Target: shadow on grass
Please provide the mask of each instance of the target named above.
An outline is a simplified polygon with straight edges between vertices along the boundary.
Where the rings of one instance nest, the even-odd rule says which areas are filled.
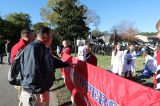
[[[133,77],[132,80],[133,81],[141,84],[145,82],[145,81],[142,77],[138,76],[139,77],[135,76],[137,77]]]
[[[154,84],[153,83],[149,83],[148,81],[148,83],[144,83],[143,85],[153,88],[154,88]]]
[[[154,84],[149,82],[146,82],[146,80],[144,80],[149,78],[143,77],[146,79],[143,79],[143,78],[139,76],[140,77],[134,77],[133,80],[134,81],[145,86],[147,86],[153,88],[154,86]]]
[[[145,81],[149,79],[150,79],[150,78],[140,74],[141,71],[137,71],[137,73],[136,71],[137,75],[133,77],[132,81],[134,81],[145,86],[147,86],[153,88],[154,86],[154,84],[150,82]]]
[[[55,79],[55,81],[59,81],[64,79],[62,78],[57,78],[59,79]]]
[[[67,102],[64,103],[64,104],[58,106],[73,106],[71,101]]]
[[[50,91],[56,91],[57,90],[65,87],[65,84],[62,85],[56,88],[51,89]]]

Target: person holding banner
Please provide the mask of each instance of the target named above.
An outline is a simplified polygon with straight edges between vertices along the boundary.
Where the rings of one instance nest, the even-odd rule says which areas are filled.
[[[111,64],[112,68],[112,72],[116,74],[121,76],[123,71],[124,59],[124,50],[123,52],[120,44],[116,44],[118,45],[115,45],[115,47],[112,53]]]
[[[69,46],[69,41],[68,40],[64,40],[62,43],[63,47],[61,53],[61,57],[63,54],[67,54],[70,55],[71,51],[71,50]]]
[[[97,66],[97,59],[95,55],[93,53],[91,47],[92,49],[92,44],[91,43],[87,43],[85,46],[86,50],[86,55],[85,60],[86,62],[95,66]]]
[[[54,75],[55,69],[60,68],[67,67],[71,64],[69,64],[58,59],[54,57],[53,56],[49,48],[51,46],[52,42],[52,36],[51,29],[48,27],[40,27],[37,32],[37,36],[36,41],[33,42],[29,44],[23,49],[24,51],[22,52],[20,60],[21,62],[20,66],[23,70],[20,72],[22,77],[21,82],[22,90],[21,95],[21,99],[23,106],[49,106],[49,90],[53,85],[54,79]]]
[[[135,62],[137,54],[136,53],[134,49],[135,48],[134,44],[129,44],[128,49],[129,50],[125,50],[124,53],[124,76],[127,78],[131,79],[132,78],[132,74],[134,74],[136,70],[135,68],[136,66],[136,62]]]
[[[160,90],[160,46],[158,46],[155,54],[156,54],[157,64],[157,70],[154,77],[155,77],[154,81],[155,87],[157,90]],[[158,20],[157,24],[156,22],[156,27],[158,34],[157,33],[158,43],[160,43],[160,20]]]
[[[160,46],[157,51],[157,58],[156,56],[157,60],[157,71],[155,73],[155,80],[154,78],[155,89],[160,90],[160,48],[159,50]]]
[[[61,51],[61,57],[65,54],[66,54],[70,55],[71,51],[70,47],[69,46],[69,41],[67,40],[63,40],[62,43],[63,47]],[[65,74],[63,70],[61,70],[62,78],[65,78]],[[64,79],[64,81],[65,81],[65,80]]]

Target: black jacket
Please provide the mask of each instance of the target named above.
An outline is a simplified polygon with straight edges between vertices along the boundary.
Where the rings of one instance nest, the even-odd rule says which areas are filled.
[[[62,61],[55,58],[52,55],[48,50],[44,44],[40,41],[37,40],[37,41],[31,43],[25,48],[23,53],[21,57],[21,70],[22,77],[21,86],[26,90],[31,90],[33,94],[42,93],[50,89],[50,88],[53,84],[54,80],[54,72],[56,68],[60,68],[68,66],[68,64],[63,62]]]

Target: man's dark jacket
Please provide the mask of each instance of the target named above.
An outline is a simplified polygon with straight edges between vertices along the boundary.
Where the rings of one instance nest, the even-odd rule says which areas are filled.
[[[54,72],[56,68],[60,68],[68,66],[68,64],[61,61],[61,60],[54,58],[47,48],[46,47],[42,42],[37,40],[38,41],[33,42],[29,44],[28,45],[24,50],[21,56],[21,72],[22,78],[21,85],[25,90],[29,90],[32,91],[33,94],[42,93],[50,89],[53,84],[54,80]]]

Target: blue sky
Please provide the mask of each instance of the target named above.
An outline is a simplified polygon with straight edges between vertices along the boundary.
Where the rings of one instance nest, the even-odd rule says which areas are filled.
[[[141,31],[147,31],[149,32],[154,31],[152,32],[156,31],[155,26],[155,25],[159,18],[160,20],[160,8],[159,3],[160,5],[160,0],[80,0],[82,4],[88,5],[89,9],[93,10],[100,16],[101,20],[101,22],[99,26],[99,29],[103,31],[107,30],[110,31],[113,25],[115,25],[119,23],[124,20],[128,20],[135,23],[135,27],[136,27]],[[40,12],[40,8],[45,7],[47,3],[47,0],[1,0],[0,5],[0,15],[3,16],[10,13],[15,12],[22,12],[29,13],[32,18],[31,18],[33,23],[35,23],[41,21]]]

